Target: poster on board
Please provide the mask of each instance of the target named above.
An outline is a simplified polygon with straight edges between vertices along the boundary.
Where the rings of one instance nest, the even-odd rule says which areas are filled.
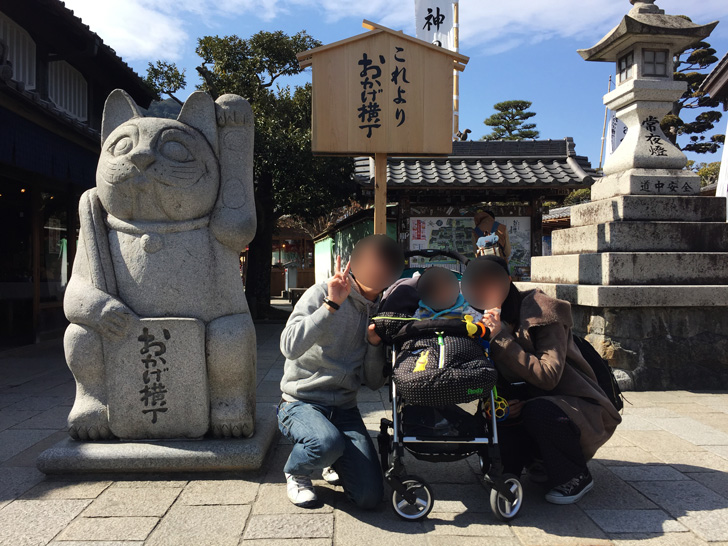
[[[473,219],[469,217],[410,217],[410,250],[430,249],[455,250],[469,258],[474,258],[474,252],[472,239]],[[498,221],[507,227],[512,250],[509,262],[513,277],[522,280],[530,280],[530,262],[531,256],[530,233],[530,217],[499,217]],[[438,265],[452,268],[456,264],[455,260],[439,259],[431,261],[424,258],[411,258],[410,263],[411,267],[420,267],[426,265]]]

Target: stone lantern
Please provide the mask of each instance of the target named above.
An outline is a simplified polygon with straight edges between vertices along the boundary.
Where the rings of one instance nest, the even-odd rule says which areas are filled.
[[[552,256],[532,258],[532,282],[518,284],[521,289],[541,288],[548,294],[571,302],[575,333],[586,337],[613,367],[622,370],[621,377],[637,389],[692,388],[728,388],[728,229],[724,199],[699,196],[700,182],[696,174],[684,169],[688,159],[661,130],[659,122],[686,90],[686,83],[673,80],[673,57],[676,52],[708,36],[717,24],[697,25],[684,18],[665,14],[652,0],[631,0],[633,8],[611,32],[592,48],[578,51],[585,60],[616,63],[617,87],[604,97],[604,102],[626,124],[628,131],[622,143],[604,165],[604,177],[592,186],[592,202],[571,207],[571,228],[552,232]]]
[[[660,126],[660,121],[687,89],[687,82],[673,80],[674,54],[691,44],[708,37],[718,22],[698,26],[683,17],[667,15],[651,0],[630,0],[634,7],[611,32],[592,48],[579,50],[579,54],[587,61],[613,62],[616,66],[616,89],[604,96],[604,103],[627,126],[628,131],[622,143],[606,161],[603,170],[605,178],[592,187],[592,200],[626,194],[698,194],[700,189],[698,176],[691,172],[682,170],[687,163],[687,158],[665,135]],[[657,174],[661,177],[660,181],[654,181]]]

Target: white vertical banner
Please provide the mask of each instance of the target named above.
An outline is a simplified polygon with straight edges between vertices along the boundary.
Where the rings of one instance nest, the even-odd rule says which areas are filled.
[[[454,50],[454,41],[453,0],[415,0],[415,15],[416,37],[427,42],[446,48],[450,50]]]
[[[717,182],[716,195],[718,197],[723,197],[727,198],[726,205],[726,210],[728,215],[728,148],[724,143],[721,166]]]
[[[608,129],[608,139],[606,145],[606,157],[611,156],[626,136],[627,130],[627,126],[620,120],[616,116],[615,112],[611,111]]]

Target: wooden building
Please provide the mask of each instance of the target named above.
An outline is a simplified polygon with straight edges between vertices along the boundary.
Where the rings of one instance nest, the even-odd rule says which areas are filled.
[[[61,334],[66,324],[62,308],[62,300],[76,248],[78,200],[82,192],[95,185],[95,171],[100,149],[100,126],[105,98],[114,88],[123,88],[142,106],[147,107],[155,96],[154,91],[97,35],[58,0],[23,0],[0,3],[0,223],[3,235],[0,244],[0,347],[29,343]]]
[[[492,210],[499,222],[507,225],[513,249],[510,260],[514,276],[524,280],[530,278],[530,257],[542,254],[542,217],[547,211],[543,204],[548,201],[561,202],[573,190],[588,187],[593,183],[594,172],[587,158],[576,154],[573,139],[559,140],[493,141],[454,141],[452,154],[446,157],[389,157],[387,165],[388,203],[396,205],[397,237],[406,249],[429,248],[453,248],[466,255],[472,255],[471,234],[474,214],[480,210]],[[370,157],[363,157],[355,159],[355,177],[365,193],[371,195],[374,181]]]
[[[374,233],[374,209],[370,207],[360,210],[347,216],[314,237],[313,241],[315,245],[315,282],[323,282],[334,274],[336,256],[346,257],[350,255],[354,245],[360,239]],[[386,213],[386,232],[389,237],[397,239],[397,205],[388,205]]]
[[[314,259],[314,243],[312,237],[300,229],[283,221],[279,221],[274,234],[271,252],[271,295],[277,296],[287,292],[289,288],[307,288],[314,284],[315,280]],[[285,278],[288,273],[289,279]]]

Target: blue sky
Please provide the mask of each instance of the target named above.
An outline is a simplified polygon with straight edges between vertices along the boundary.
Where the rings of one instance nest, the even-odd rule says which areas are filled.
[[[461,77],[461,128],[470,128],[476,140],[489,131],[482,121],[491,114],[493,103],[511,99],[531,100],[541,138],[560,139],[570,135],[575,140],[577,153],[588,156],[594,166],[598,166],[604,110],[602,98],[614,68],[610,63],[587,63],[576,53],[577,49],[592,46],[615,25],[631,7],[629,0],[460,0],[461,52],[472,58]],[[363,32],[361,21],[365,18],[415,35],[413,0],[177,0],[65,0],[66,4],[125,59],[139,74],[145,74],[147,62],[162,59],[175,62],[187,71],[188,88],[178,96],[185,98],[199,81],[195,69],[200,59],[193,53],[199,36],[236,34],[245,38],[260,30],[281,30],[291,34],[303,29],[326,44]],[[720,56],[728,52],[728,0],[657,0],[658,5],[670,14],[686,14],[699,24],[723,19],[709,40]],[[719,154],[689,157],[698,161],[719,161]],[[718,126],[724,133],[728,119],[726,115]]]

